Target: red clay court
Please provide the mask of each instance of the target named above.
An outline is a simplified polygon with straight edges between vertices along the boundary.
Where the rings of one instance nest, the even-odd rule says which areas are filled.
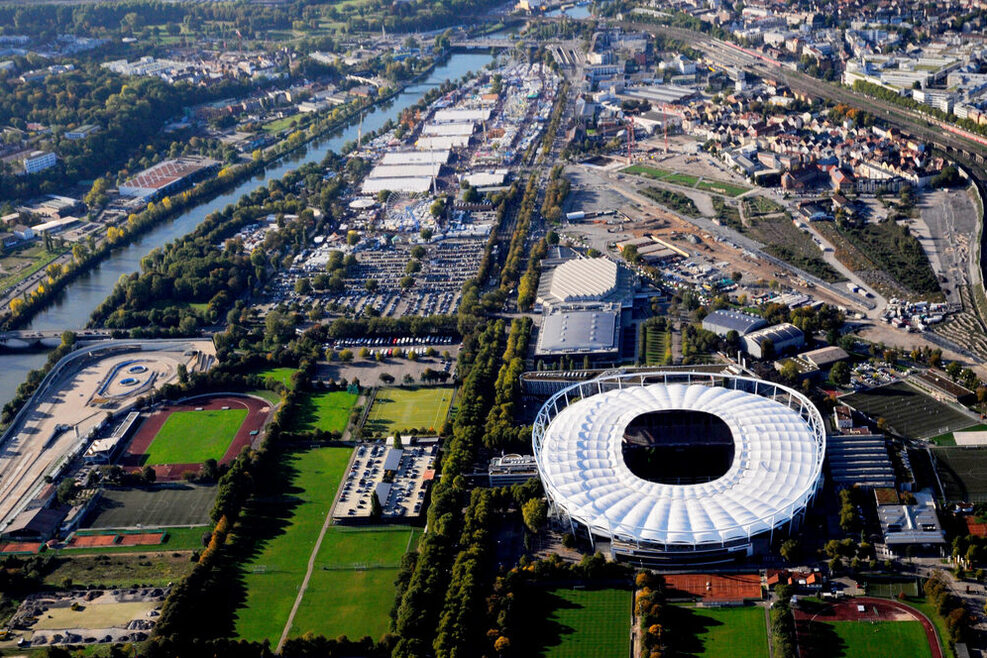
[[[827,602],[810,609],[793,608],[793,614],[795,619],[799,645],[803,656],[812,657],[818,654],[811,649],[817,644],[813,641],[814,631],[812,627],[813,622],[820,622],[824,623],[850,621],[862,622],[885,621],[917,621],[921,623],[929,643],[933,658],[944,658],[933,624],[922,613],[898,601],[868,597],[858,597],[832,602]]]
[[[758,573],[750,574],[730,574],[724,575],[702,574],[685,574],[663,575],[666,594],[669,598],[680,598],[687,597],[701,599],[708,602],[723,602],[742,601],[762,598],[761,578]]]
[[[198,410],[221,410],[225,407],[232,409],[247,409],[247,415],[219,463],[224,464],[232,462],[245,446],[249,446],[259,433],[271,412],[270,402],[247,396],[216,396],[193,399],[177,405],[167,405],[146,416],[136,432],[120,462],[121,466],[130,471],[135,471],[142,468],[149,447],[170,415],[177,412],[192,412]],[[201,463],[175,463],[153,465],[158,481],[180,481],[186,471],[198,472]]]
[[[163,543],[167,535],[163,530],[156,532],[134,533],[79,534],[74,534],[66,543],[66,548],[97,548],[119,546],[131,546],[158,545]]]

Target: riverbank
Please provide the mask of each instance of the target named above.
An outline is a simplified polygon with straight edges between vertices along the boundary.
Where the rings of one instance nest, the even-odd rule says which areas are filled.
[[[18,296],[7,295],[5,316],[0,316],[0,330],[10,330],[23,327],[57,298],[68,285],[97,266],[116,250],[134,243],[141,236],[159,224],[215,198],[230,188],[278,163],[314,141],[345,127],[373,107],[385,104],[425,78],[439,65],[449,60],[449,52],[433,60],[405,85],[391,89],[371,102],[352,103],[332,109],[321,119],[314,120],[304,131],[298,130],[279,143],[262,151],[251,161],[224,168],[217,177],[206,180],[185,191],[163,199],[157,204],[152,202],[140,212],[129,216],[126,224],[116,227],[119,231],[105,239],[92,251],[78,249],[54,261],[62,265],[62,273],[56,278],[49,277],[28,293]]]
[[[228,191],[188,209],[169,220],[161,221],[129,244],[121,246],[86,272],[82,272],[30,320],[26,328],[51,331],[84,327],[95,309],[111,294],[120,278],[139,271],[141,262],[148,253],[190,233],[212,213],[221,211],[230,204],[309,162],[322,162],[330,151],[338,152],[349,142],[355,142],[359,131],[359,122],[352,120],[337,131],[331,132],[324,138],[299,147],[272,166],[245,180]],[[441,62],[437,62],[425,79],[410,83],[394,96],[365,109],[362,124],[364,135],[374,132],[391,120],[397,120],[403,111],[419,102],[429,90],[448,80],[457,80],[471,71],[480,70],[492,60],[488,54],[470,53],[466,54],[451,54]],[[14,398],[20,385],[32,377],[31,372],[44,366],[47,356],[45,351],[0,353],[0,402],[6,402]]]

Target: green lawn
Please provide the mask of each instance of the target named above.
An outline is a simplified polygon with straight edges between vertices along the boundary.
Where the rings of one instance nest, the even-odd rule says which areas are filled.
[[[980,431],[987,430],[987,424],[978,424],[976,425],[965,429],[961,431],[953,432],[948,432],[931,438],[928,440],[940,446],[956,446],[956,434],[961,434],[965,432]]]
[[[414,546],[421,534],[421,529],[398,526],[353,527],[335,526],[329,529],[318,554],[314,571],[294,620],[291,636],[298,637],[308,632],[333,637],[344,635],[354,639],[368,635],[376,639],[387,631],[390,607],[394,599],[394,582],[397,576],[401,557]]]
[[[263,126],[263,130],[268,133],[276,133],[286,129],[292,129],[293,124],[298,125],[304,125],[305,121],[303,120],[304,116],[299,114],[273,120]]]
[[[247,600],[236,612],[235,631],[240,638],[250,641],[269,640],[276,643],[282,632],[307,568],[307,563],[349,459],[351,448],[318,448],[284,455],[282,459],[287,481],[281,496],[260,501],[248,507],[245,531],[256,534],[265,533],[250,560],[243,564],[242,571]]]
[[[281,397],[279,393],[266,389],[253,389],[245,392],[246,394],[256,396],[266,400],[273,405],[279,404],[281,400]]]
[[[282,384],[289,389],[293,389],[292,378],[297,369],[285,367],[279,367],[275,368],[270,368],[256,373],[263,381],[273,380]]]
[[[549,592],[547,604],[548,620],[544,627],[544,645],[540,655],[549,658],[574,658],[623,657],[629,654],[632,597],[630,591],[623,589],[598,589],[586,590],[556,589]]]
[[[667,606],[671,618],[669,623],[675,627],[679,634],[676,641],[676,656],[702,656],[706,658],[735,658],[739,656],[746,658],[768,658],[768,642],[764,611],[762,607],[750,606],[730,608],[705,608],[678,606]]]
[[[725,182],[714,180],[704,179],[696,185],[697,189],[719,193],[728,196],[735,197],[750,190],[751,188]]]
[[[148,448],[146,464],[168,464],[201,463],[211,458],[218,460],[223,457],[247,415],[247,409],[228,409],[220,410],[186,411],[171,413]]]
[[[351,393],[347,391],[334,391],[308,394],[303,397],[293,418],[291,426],[294,431],[312,431],[317,430],[342,432],[346,429],[352,409],[359,397],[358,393]]]
[[[377,391],[376,397],[367,419],[366,429],[371,432],[378,432],[385,434],[398,430],[417,428],[429,428],[437,432],[446,420],[453,394],[453,389],[448,387],[422,387],[420,388],[383,388]]]
[[[857,622],[846,621],[842,622],[819,623],[813,634],[814,639],[818,639],[820,645],[827,647],[826,655],[845,658],[871,658],[875,656],[892,656],[896,658],[931,658],[931,652],[922,625],[916,621]]]

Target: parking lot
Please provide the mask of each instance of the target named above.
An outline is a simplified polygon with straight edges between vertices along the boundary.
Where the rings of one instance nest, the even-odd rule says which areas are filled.
[[[427,489],[431,482],[438,446],[437,440],[425,440],[399,448],[390,447],[380,442],[360,444],[357,448],[348,472],[340,488],[340,493],[333,511],[333,518],[340,522],[350,522],[376,520],[372,496],[378,496],[380,518],[411,519],[419,516],[422,511]]]

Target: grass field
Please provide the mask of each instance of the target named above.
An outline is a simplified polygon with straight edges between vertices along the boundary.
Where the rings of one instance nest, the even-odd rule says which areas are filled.
[[[149,465],[162,464],[202,463],[209,459],[220,460],[225,454],[247,416],[247,409],[218,409],[216,410],[188,411],[175,412],[169,415],[147,450],[147,458],[144,463]]]
[[[373,405],[367,418],[365,430],[386,434],[396,431],[415,428],[429,428],[438,431],[446,420],[454,389],[446,387],[421,388],[383,388],[378,390]]]
[[[767,197],[759,195],[754,195],[745,198],[743,202],[745,213],[748,217],[776,214],[784,212],[784,207]]]
[[[623,657],[629,654],[632,594],[628,589],[599,589],[589,590],[555,589],[547,593],[544,610],[548,613],[547,622],[539,625],[544,642],[540,655],[549,658],[578,658]]]
[[[943,493],[947,500],[956,501],[987,502],[987,447],[939,447],[931,449],[937,473],[944,489]]]
[[[281,496],[264,500],[248,507],[245,531],[260,537],[256,552],[241,568],[246,593],[246,601],[236,612],[235,630],[238,636],[249,641],[269,640],[276,643],[282,632],[307,568],[307,563],[349,459],[351,450],[347,448],[319,448],[301,452],[289,453],[282,457],[287,487]]]
[[[388,612],[394,599],[394,582],[397,576],[401,557],[414,546],[421,534],[420,529],[397,526],[353,528],[334,526],[327,532],[316,559],[315,569],[294,620],[291,636],[296,637],[311,632],[329,637],[344,635],[354,639],[368,635],[377,640],[387,630],[389,618]]]
[[[94,513],[86,524],[87,528],[132,528],[137,526],[154,527],[188,525],[203,525],[209,522],[209,516],[216,494],[215,486],[183,484],[160,485],[147,489],[105,489]]]
[[[905,437],[919,439],[964,429],[976,424],[975,420],[917,390],[902,381],[893,384],[858,392],[839,399],[872,419],[885,418],[888,428]]]
[[[334,391],[308,394],[303,397],[292,420],[291,427],[294,431],[312,431],[317,430],[343,432],[347,427],[351,410],[360,396],[356,393],[351,393],[347,391]]]
[[[290,390],[293,388],[292,378],[297,369],[285,367],[277,367],[260,371],[256,373],[262,380],[273,380],[282,384]]]
[[[253,389],[246,391],[246,394],[259,397],[267,401],[273,405],[280,403],[281,397],[279,393],[266,389]]]
[[[137,584],[146,584],[156,586],[164,586],[171,582],[178,582],[188,575],[195,563],[191,561],[188,554],[182,553],[175,555],[169,552],[154,554],[149,553],[105,555],[86,555],[72,556],[67,552],[61,552],[56,559],[57,566],[45,576],[44,581],[47,586],[63,587],[65,579],[70,579],[73,585],[96,585],[108,587],[122,587]]]
[[[696,186],[697,189],[713,192],[733,197],[738,196],[750,190],[751,188],[739,185],[715,180],[703,179]]]
[[[669,362],[671,343],[671,336],[668,331],[664,331],[653,326],[644,326],[641,330],[645,332],[645,348],[642,362],[648,365],[663,365]]]
[[[763,608],[754,606],[727,608],[702,608],[679,606],[668,606],[669,624],[676,629],[675,656],[702,656],[706,658],[768,658],[768,639]]]
[[[918,583],[913,579],[901,581],[875,582],[868,581],[866,589],[868,596],[873,596],[887,598],[896,598],[903,592],[906,596],[913,597],[918,596],[919,592]]]
[[[703,190],[729,196],[737,196],[750,190],[751,188],[722,181],[707,179],[698,177],[690,174],[681,173],[645,165],[632,165],[622,169],[621,173],[636,175],[645,177],[671,184]]]
[[[896,658],[931,658],[931,652],[922,625],[917,621],[858,622],[851,621],[820,623],[814,624],[813,640],[819,655],[847,658],[871,658],[875,656],[892,656]]]

